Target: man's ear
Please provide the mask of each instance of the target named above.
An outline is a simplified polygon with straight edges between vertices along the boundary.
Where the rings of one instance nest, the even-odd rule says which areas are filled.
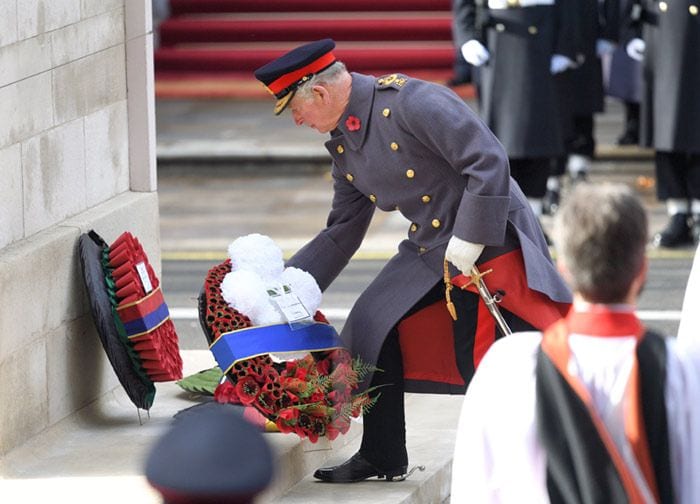
[[[330,103],[330,94],[328,90],[325,86],[321,85],[314,85],[312,88],[312,92],[314,96],[321,99],[322,103],[326,104]]]

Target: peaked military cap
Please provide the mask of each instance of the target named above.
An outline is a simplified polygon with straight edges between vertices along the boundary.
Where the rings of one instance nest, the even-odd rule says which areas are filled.
[[[324,39],[299,46],[254,71],[255,77],[263,83],[268,91],[276,97],[277,101],[274,110],[275,115],[279,115],[286,107],[300,85],[307,81],[314,75],[326,69],[336,61],[332,51],[335,47],[335,42],[331,39]]]
[[[176,415],[172,425],[152,446],[145,465],[145,475],[149,483],[160,493],[167,504],[246,504],[254,502],[256,496],[265,490],[272,480],[274,471],[272,449],[259,429],[244,419],[241,409],[229,404],[221,404],[211,401],[185,410]]]

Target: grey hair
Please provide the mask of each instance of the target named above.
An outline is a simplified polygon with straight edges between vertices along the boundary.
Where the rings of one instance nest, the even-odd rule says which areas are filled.
[[[336,61],[330,66],[324,70],[314,75],[307,81],[300,85],[296,91],[296,95],[303,100],[309,99],[311,96],[313,86],[319,84],[324,85],[332,85],[340,81],[342,77],[347,73],[347,69],[344,63],[340,61]]]
[[[582,183],[577,186],[567,198],[555,217],[553,236],[557,253],[570,275],[570,285],[573,290],[580,293],[587,301],[598,303],[618,303],[624,301],[635,278],[643,265],[648,237],[648,217],[640,198],[626,185],[617,183],[595,184]]]

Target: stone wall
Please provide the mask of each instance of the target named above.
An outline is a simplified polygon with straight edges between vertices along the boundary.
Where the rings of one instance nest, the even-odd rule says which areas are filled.
[[[0,0],[0,207],[0,456],[89,403],[118,384],[105,358],[91,320],[77,254],[77,242],[80,234],[93,228],[109,242],[126,229],[137,235],[153,264],[159,264],[159,234],[156,183],[151,14],[150,0]]]

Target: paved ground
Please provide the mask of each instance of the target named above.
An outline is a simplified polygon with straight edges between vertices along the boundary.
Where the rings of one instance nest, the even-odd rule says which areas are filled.
[[[199,250],[221,250],[222,239],[229,239],[224,224],[241,231],[260,232],[263,227],[281,238],[284,247],[296,247],[293,238],[309,223],[312,227],[324,222],[330,199],[330,184],[327,174],[330,159],[323,145],[326,136],[308,128],[295,126],[287,112],[278,117],[271,113],[271,101],[214,100],[196,101],[160,100],[157,105],[158,149],[163,249],[165,253]],[[653,218],[652,231],[658,230],[666,222],[663,208],[655,199],[651,153],[640,149],[616,147],[615,140],[622,130],[622,108],[616,100],[609,100],[605,114],[597,115],[595,131],[599,158],[593,165],[592,180],[620,180],[634,186],[646,202]],[[400,216],[378,212],[373,232],[365,246],[371,250],[382,249],[381,234],[404,232],[404,222]],[[304,211],[294,219],[278,219],[292,208]],[[246,190],[231,193],[232,184],[240,184]],[[187,201],[182,201],[182,186],[190,189]],[[275,217],[281,224],[275,228]]]

